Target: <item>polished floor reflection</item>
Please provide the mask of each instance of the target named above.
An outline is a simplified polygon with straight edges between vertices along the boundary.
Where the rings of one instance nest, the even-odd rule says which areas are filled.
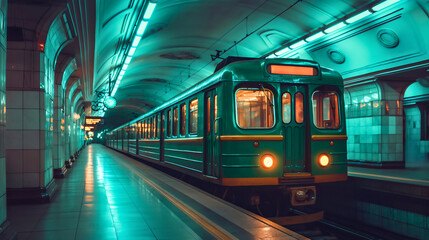
[[[59,186],[58,191],[50,203],[44,204],[8,205],[8,217],[18,233],[18,239],[59,239],[63,240],[70,239],[203,239],[212,238],[201,227],[193,222],[149,186],[138,176],[121,163],[121,155],[100,145],[91,145],[83,150],[71,173],[64,179],[56,180]]]

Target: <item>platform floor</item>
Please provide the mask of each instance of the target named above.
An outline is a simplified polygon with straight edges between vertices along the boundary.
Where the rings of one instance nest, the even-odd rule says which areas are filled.
[[[56,194],[50,203],[42,204],[8,205],[8,218],[18,234],[18,239],[128,239],[306,239],[300,235],[244,210],[240,209],[197,189],[126,156],[100,145],[93,144],[84,149],[75,163],[70,174],[64,179],[55,180],[59,186]]]
[[[387,181],[404,183],[413,185],[424,186],[429,186],[429,164],[426,164],[417,162],[407,164],[405,168],[391,169],[386,169],[368,168],[362,167],[348,166],[348,176],[352,177],[365,178],[370,179]]]

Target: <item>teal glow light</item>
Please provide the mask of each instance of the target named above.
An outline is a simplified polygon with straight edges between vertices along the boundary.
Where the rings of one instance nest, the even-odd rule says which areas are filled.
[[[275,55],[280,56],[281,56],[285,54],[291,50],[289,47],[287,47],[281,50],[276,52]]]
[[[305,39],[307,42],[310,42],[315,40],[327,34],[325,34],[325,33],[321,31],[321,32],[315,34]]]
[[[131,58],[134,54],[136,50],[136,47],[131,47],[129,51],[128,56],[131,56]]]
[[[307,42],[305,40],[301,40],[301,41],[295,43],[290,46],[291,49],[294,49],[299,47],[305,44]]]
[[[343,22],[341,22],[337,24],[324,30],[325,33],[329,33],[337,30],[347,25]]]
[[[118,76],[113,90],[110,95],[111,96],[113,97],[116,93],[119,86],[120,81],[123,77],[129,65],[135,52],[138,45],[148,24],[148,20],[152,15],[156,6],[156,2],[149,2],[146,8],[143,16],[143,20],[141,21],[128,53],[121,71]]]
[[[140,36],[136,36],[133,41],[132,43],[132,47],[137,47],[142,37]]]
[[[137,31],[137,35],[142,36],[145,30],[148,23],[147,21],[143,20],[140,25]]]
[[[400,1],[401,0],[388,0],[386,1],[385,1],[376,5],[371,9],[374,11],[378,11],[383,9]]]
[[[151,16],[156,6],[156,3],[150,2],[149,3],[147,7],[143,18],[146,19],[152,18],[151,17]]]
[[[366,17],[367,16],[371,15],[371,12],[368,10],[365,11],[352,17],[345,20],[346,23],[350,24],[359,20]]]
[[[117,103],[116,99],[114,97],[108,96],[110,97],[106,97],[103,103],[104,103],[104,106],[109,109],[111,109],[115,107]]]

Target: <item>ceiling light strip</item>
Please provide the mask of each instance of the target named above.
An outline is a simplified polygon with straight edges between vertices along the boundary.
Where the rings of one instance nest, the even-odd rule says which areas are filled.
[[[154,10],[156,6],[156,2],[149,2],[146,8],[143,18],[143,20],[141,21],[136,33],[126,57],[121,70],[117,78],[113,91],[111,93],[112,98],[116,93],[118,89],[119,85],[119,84],[125,73],[130,63],[140,41],[141,40],[146,28],[148,24],[148,21],[152,15]]]
[[[355,15],[333,25],[318,32],[315,32],[310,36],[301,40],[293,41],[293,43],[288,45],[285,47],[273,53],[265,57],[267,58],[272,58],[283,57],[289,54],[293,50],[297,49],[301,47],[307,43],[313,41],[338,30],[348,25],[359,21],[372,14],[377,11],[384,9],[400,1],[401,0],[388,0],[381,2],[371,8],[371,10],[365,10]]]

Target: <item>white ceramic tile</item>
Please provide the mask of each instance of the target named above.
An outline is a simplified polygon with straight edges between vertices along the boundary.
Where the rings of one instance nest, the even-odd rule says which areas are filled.
[[[23,159],[22,150],[13,150],[10,149],[6,150],[6,168],[8,173],[19,173],[22,171],[23,165]]]
[[[29,108],[38,109],[39,107],[39,96],[40,92],[38,91],[25,91],[23,94],[23,99],[24,99],[23,103],[23,107],[25,108]]]
[[[24,130],[23,133],[23,149],[39,149],[39,137],[40,131],[38,130]]]
[[[20,91],[7,91],[6,94],[6,100],[8,112],[9,112],[10,109],[15,108],[22,108],[23,104],[23,99],[22,92]]]
[[[8,109],[7,112],[6,117],[7,125],[7,129],[14,130],[18,130],[22,129],[23,125],[22,123],[23,121],[22,109]]]
[[[40,150],[23,150],[23,172],[28,173],[33,172],[31,173],[40,172]]]
[[[6,160],[3,156],[3,158],[0,158],[0,196],[3,196],[6,192]],[[0,207],[1,209],[1,205]]]
[[[23,145],[23,139],[22,130],[7,130],[6,133],[6,137],[7,141],[5,143],[6,149],[22,149]]]
[[[40,128],[40,122],[39,112],[41,112],[37,109],[23,109],[23,129],[26,130],[39,130]]]
[[[7,173],[6,176],[6,180],[7,188],[21,188],[23,187],[22,174],[20,173]]]
[[[23,173],[23,187],[26,188],[26,187],[30,188],[34,187],[38,187],[41,185],[39,184],[40,174],[38,173]]]

